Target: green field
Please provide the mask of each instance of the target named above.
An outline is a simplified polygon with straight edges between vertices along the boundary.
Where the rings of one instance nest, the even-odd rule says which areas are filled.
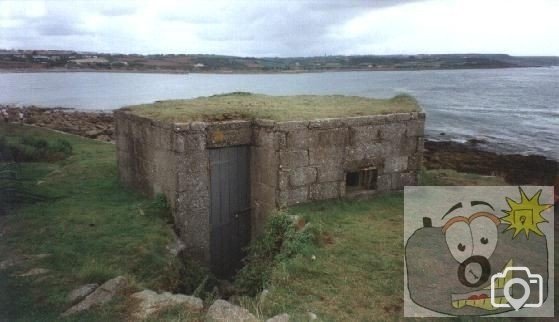
[[[114,145],[42,129],[2,124],[0,128],[0,136],[16,144],[25,136],[43,138],[50,142],[59,139],[67,140],[73,147],[73,155],[63,161],[21,163],[20,180],[34,192],[46,197],[47,201],[21,205],[11,214],[1,217],[0,261],[24,255],[49,254],[46,258],[32,260],[0,272],[0,321],[7,320],[59,320],[58,315],[67,308],[66,295],[71,289],[86,283],[103,282],[120,274],[128,276],[136,287],[149,287],[155,289],[167,289],[175,287],[178,280],[178,264],[164,248],[172,239],[171,229],[164,219],[168,211],[159,204],[121,187],[117,178]],[[115,319],[122,316],[123,311],[103,309],[76,318],[80,320]],[[31,277],[14,277],[32,268],[44,268],[50,270],[48,274]]]
[[[278,121],[297,120],[309,120],[319,118],[331,118],[382,114],[402,112],[415,112],[420,111],[419,105],[413,97],[406,95],[399,95],[389,99],[376,99],[352,96],[333,95],[317,96],[309,95],[287,96],[272,96],[239,92],[185,100],[176,100],[158,101],[157,103],[128,106],[135,114],[146,117],[165,121],[180,122],[237,119],[269,119]]]
[[[47,258],[29,260],[22,264],[0,272],[0,320],[33,321],[58,321],[60,313],[68,307],[64,297],[73,288],[88,282],[101,282],[120,274],[126,275],[133,281],[131,289],[174,290],[179,280],[179,265],[164,248],[171,240],[171,231],[167,221],[168,211],[158,202],[148,200],[121,186],[117,179],[114,145],[36,128],[13,125],[0,125],[0,135],[16,143],[24,136],[42,137],[49,141],[63,138],[71,143],[74,154],[62,161],[23,163],[21,171],[22,179],[30,190],[47,197],[47,201],[25,204],[6,216],[1,216],[0,261],[19,255],[50,254]],[[260,318],[267,318],[279,313],[288,312],[294,321],[307,320],[307,312],[313,312],[322,320],[401,320],[403,316],[403,193],[389,193],[367,200],[356,201],[336,200],[303,205],[289,209],[288,213],[300,216],[311,225],[315,240],[299,247],[294,255],[270,262],[270,278],[264,287],[270,291],[262,302],[258,297],[237,296],[235,301],[246,307]],[[422,184],[504,184],[500,179],[440,170],[422,172]],[[110,304],[72,318],[78,320],[124,320],[130,315],[126,297],[119,297]],[[158,320],[176,321],[189,319],[184,312],[172,310],[159,315]],[[15,276],[31,268],[44,268],[50,270],[47,274],[27,277]]]

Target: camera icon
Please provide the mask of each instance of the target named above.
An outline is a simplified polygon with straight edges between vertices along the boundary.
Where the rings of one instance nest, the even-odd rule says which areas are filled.
[[[491,305],[496,308],[505,308],[512,307],[517,311],[523,307],[532,307],[534,308],[541,307],[543,303],[543,277],[539,274],[532,274],[528,267],[520,267],[511,266],[506,268],[502,271],[491,276]],[[526,303],[531,294],[530,284],[536,284],[538,291],[537,303]],[[524,290],[522,297],[518,298],[514,298],[511,293],[514,285],[522,286]],[[514,271],[523,271],[527,274],[527,279],[521,278],[513,278],[512,276]]]

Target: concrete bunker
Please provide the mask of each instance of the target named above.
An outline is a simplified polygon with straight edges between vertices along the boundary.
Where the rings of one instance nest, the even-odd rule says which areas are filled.
[[[237,269],[243,256],[242,249],[249,241],[260,233],[267,216],[275,209],[315,200],[372,195],[379,192],[403,189],[404,185],[415,185],[422,158],[425,117],[412,97],[400,96],[386,100],[339,96],[305,96],[279,97],[241,93],[234,93],[181,101],[167,101],[121,109],[115,112],[118,169],[121,182],[150,196],[162,193],[166,196],[173,213],[175,225],[189,255],[208,264],[217,276],[228,276]]]

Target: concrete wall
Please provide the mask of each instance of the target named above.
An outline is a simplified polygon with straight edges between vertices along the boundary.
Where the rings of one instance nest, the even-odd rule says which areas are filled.
[[[312,121],[308,122],[284,122],[275,124],[274,131],[280,139],[279,150],[278,181],[276,199],[277,207],[288,206],[313,200],[322,200],[347,196],[345,174],[364,168],[373,167],[377,169],[378,175],[377,181],[378,187],[373,191],[361,191],[354,194],[373,194],[380,191],[401,190],[406,185],[416,185],[417,173],[421,165],[423,145],[424,113],[404,113],[398,114]]]
[[[208,149],[239,145],[249,145],[251,149],[250,167],[252,232],[253,236],[260,232],[267,216],[274,209],[310,201],[346,197],[346,173],[368,167],[375,167],[378,173],[376,190],[356,192],[352,194],[373,194],[380,191],[401,190],[403,186],[416,184],[418,171],[422,162],[423,136],[425,115],[421,113],[407,113],[309,121],[276,122],[268,120],[218,122],[165,123],[136,116],[125,110],[115,112],[115,127],[119,175],[122,182],[150,196],[160,193],[165,194],[173,212],[176,226],[190,254],[204,261],[209,261],[210,217],[209,156]]]

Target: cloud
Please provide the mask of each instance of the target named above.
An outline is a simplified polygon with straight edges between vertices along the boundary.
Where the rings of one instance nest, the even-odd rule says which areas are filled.
[[[205,53],[247,56],[297,56],[347,54],[380,54],[466,52],[500,52],[531,55],[559,55],[559,44],[553,30],[559,30],[559,24],[554,16],[559,10],[559,2],[552,0],[535,0],[531,1],[431,0],[404,1],[400,0],[294,1],[173,1],[0,1],[0,48],[62,48],[78,50],[131,53]]]

